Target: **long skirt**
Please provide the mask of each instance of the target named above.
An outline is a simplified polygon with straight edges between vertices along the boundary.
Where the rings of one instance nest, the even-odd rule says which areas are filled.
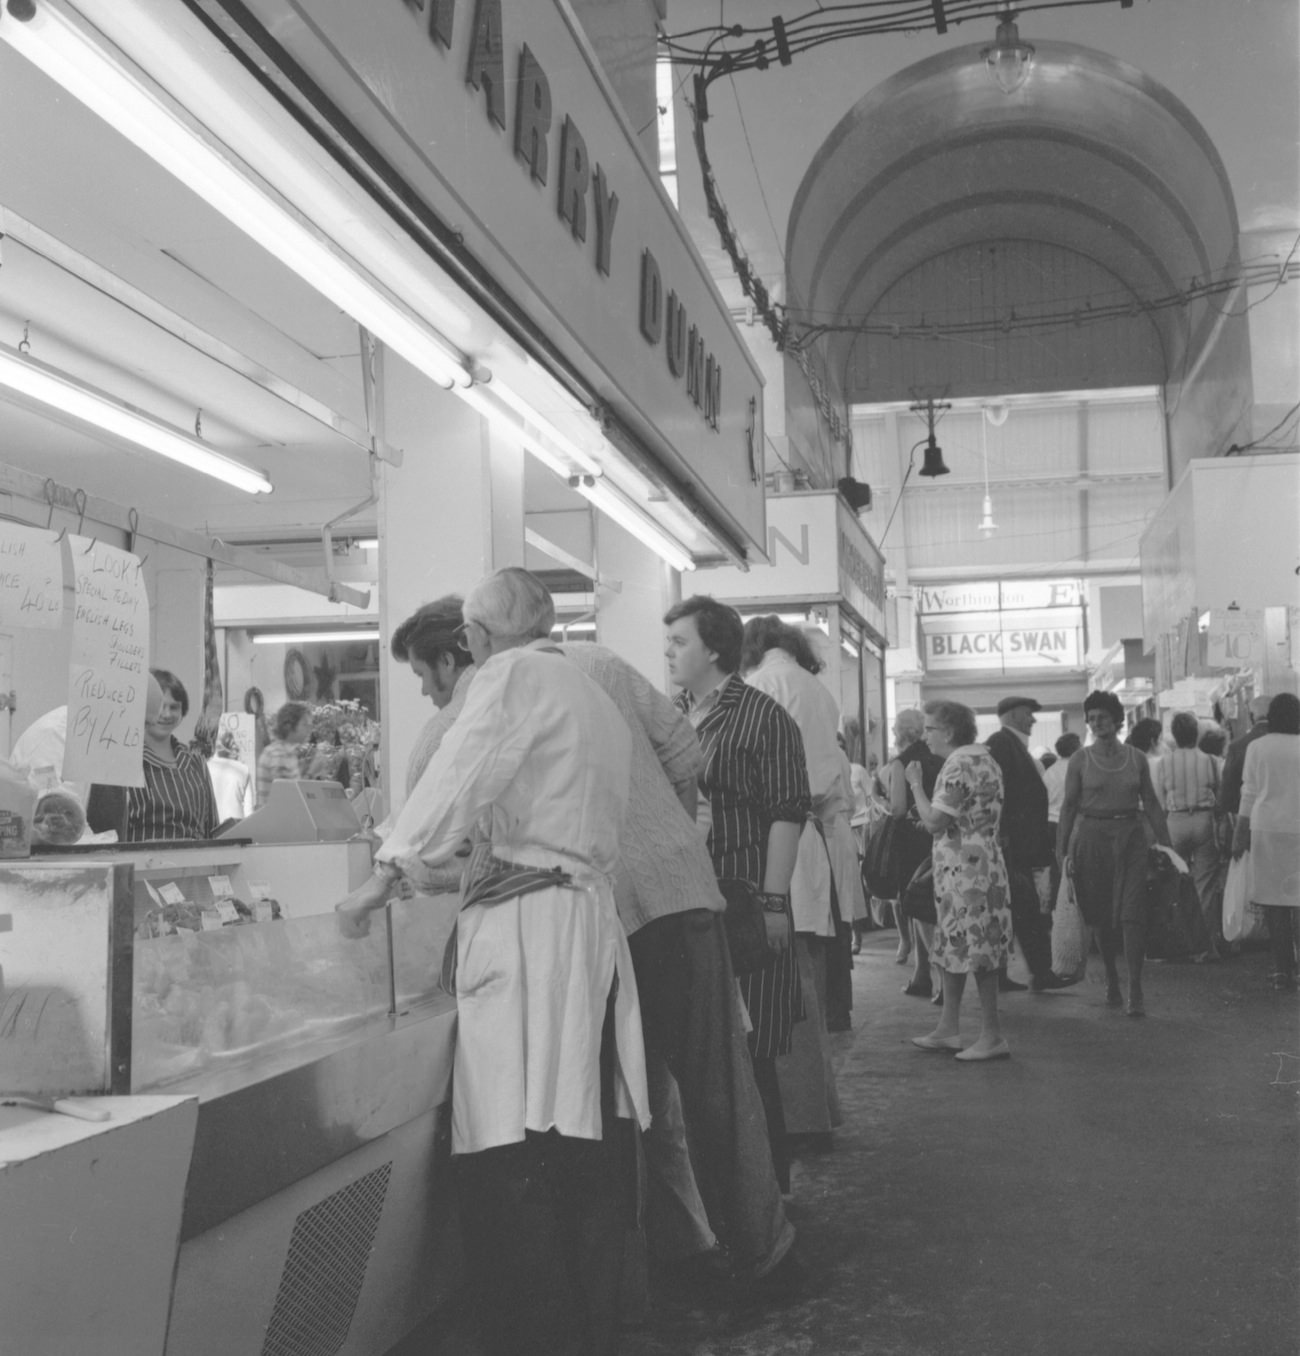
[[[1070,855],[1076,898],[1085,922],[1091,926],[1111,928],[1145,922],[1147,902],[1146,876],[1147,840],[1143,823],[1138,820],[1095,819],[1081,816],[1077,823]]]

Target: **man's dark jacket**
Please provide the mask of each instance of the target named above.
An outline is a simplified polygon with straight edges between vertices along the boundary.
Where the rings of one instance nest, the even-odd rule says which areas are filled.
[[[1054,862],[1055,847],[1054,836],[1048,818],[1048,794],[1039,767],[1023,742],[1013,730],[1003,727],[989,737],[986,744],[1003,773],[1004,801],[1001,819],[1001,840],[1008,867],[1029,870],[1050,866]]]

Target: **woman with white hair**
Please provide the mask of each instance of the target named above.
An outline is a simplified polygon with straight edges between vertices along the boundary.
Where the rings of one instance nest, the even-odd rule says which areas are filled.
[[[481,816],[490,819],[490,856],[478,853],[467,880],[456,940],[458,1026],[453,1085],[452,1148],[457,1164],[466,1255],[487,1350],[495,1354],[552,1351],[612,1352],[616,1343],[618,1281],[627,1215],[624,1174],[632,1147],[617,1118],[649,1119],[636,982],[611,883],[629,791],[631,742],[626,722],[605,693],[545,640],[555,617],[550,595],[534,576],[513,567],[490,576],[471,591],[464,604],[464,639],[479,669],[459,717],[444,737],[376,855],[375,876],[338,906],[345,935],[363,932],[400,874],[413,865],[445,862]]]

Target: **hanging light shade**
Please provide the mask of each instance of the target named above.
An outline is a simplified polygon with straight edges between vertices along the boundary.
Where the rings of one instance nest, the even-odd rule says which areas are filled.
[[[993,80],[1005,94],[1013,94],[1023,86],[1029,74],[1035,51],[1034,47],[1020,39],[1013,12],[1007,9],[999,20],[994,43],[982,50],[981,55]]]
[[[944,464],[941,450],[936,441],[933,433],[930,433],[924,453],[923,465],[918,474],[923,477],[933,478],[949,474],[949,468]]]
[[[998,530],[992,516],[991,496],[986,492],[983,498],[982,517],[977,530],[987,536]]]

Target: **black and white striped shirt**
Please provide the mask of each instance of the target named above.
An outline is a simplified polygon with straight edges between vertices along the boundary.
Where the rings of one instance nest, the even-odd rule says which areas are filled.
[[[774,700],[733,675],[709,699],[709,708],[695,726],[707,761],[698,785],[711,807],[710,853],[718,878],[742,878],[761,890],[764,884],[769,832],[773,823],[788,822],[802,826],[811,812],[811,795],[801,734],[790,715]],[[756,1058],[771,1058],[790,1051],[793,1024],[804,1016],[803,997],[793,947],[738,981],[752,1021],[751,1048]],[[676,701],[683,710],[689,710],[691,699],[683,692]]]
[[[143,755],[145,786],[128,788],[125,841],[208,839],[214,835],[218,822],[214,792],[205,760],[172,738],[175,763],[162,762],[146,748]]]

